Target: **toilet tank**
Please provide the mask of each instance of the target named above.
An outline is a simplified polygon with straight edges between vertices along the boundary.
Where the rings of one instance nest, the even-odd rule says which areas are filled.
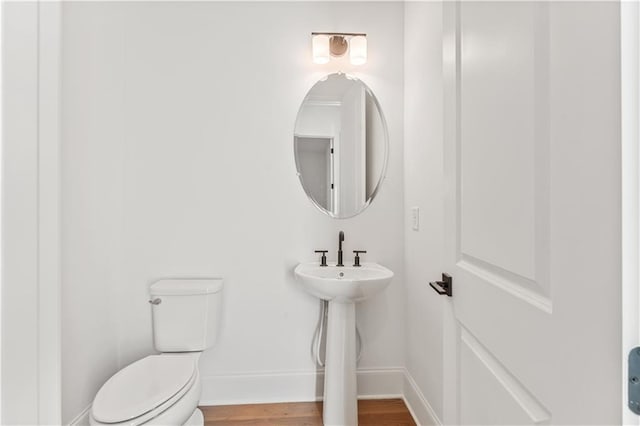
[[[223,282],[221,278],[213,279],[161,279],[150,286],[153,325],[154,347],[161,352],[182,352],[203,351],[213,346],[217,338],[221,316],[221,306]]]

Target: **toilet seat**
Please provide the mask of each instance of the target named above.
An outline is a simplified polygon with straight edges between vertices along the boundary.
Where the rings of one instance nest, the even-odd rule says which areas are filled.
[[[198,376],[196,358],[185,354],[177,355],[166,354],[149,356],[133,363],[121,370],[113,376],[104,384],[95,397],[91,412],[92,419],[98,423],[107,424],[125,423],[132,425],[142,424],[157,416],[180,400],[192,387]]]

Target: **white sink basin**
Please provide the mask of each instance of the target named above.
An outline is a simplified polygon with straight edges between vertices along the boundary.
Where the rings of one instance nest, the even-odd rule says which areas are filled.
[[[359,267],[348,266],[338,267],[334,265],[320,266],[318,262],[299,264],[294,271],[296,278],[309,293],[323,300],[345,303],[353,303],[362,301],[380,292],[388,286],[394,275],[392,271],[376,263],[364,263]]]

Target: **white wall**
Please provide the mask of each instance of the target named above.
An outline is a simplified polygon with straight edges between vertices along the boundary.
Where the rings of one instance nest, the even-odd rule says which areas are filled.
[[[323,104],[319,102],[304,105],[301,112],[297,117],[296,130],[297,134],[303,136],[338,137],[340,132],[340,107],[331,103]]]
[[[406,312],[406,368],[438,418],[442,419],[443,405],[443,360],[442,349],[444,304],[447,298],[437,295],[427,283],[441,278],[442,253],[444,241],[443,226],[443,124],[442,107],[443,103],[442,54],[442,4],[435,2],[406,2],[405,9],[405,87],[404,93],[405,117],[405,198],[404,203],[405,225],[405,250]],[[420,207],[420,228],[417,232],[411,229],[411,207]]]
[[[117,369],[153,351],[147,284],[158,277],[178,275],[212,275],[225,277],[223,327],[217,347],[204,354],[200,365],[204,381],[203,401],[219,402],[216,384],[250,377],[287,376],[316,372],[309,349],[319,310],[319,302],[298,288],[291,273],[297,262],[315,260],[314,249],[328,248],[330,261],[336,256],[338,230],[345,230],[346,259],[351,261],[351,249],[368,249],[365,260],[378,261],[398,273],[386,293],[359,306],[357,314],[364,345],[360,368],[384,368],[404,365],[403,212],[403,51],[403,3],[94,3],[64,4],[63,119],[63,191],[65,322],[64,418],[66,422],[87,405],[102,381]],[[388,122],[391,148],[386,181],[373,204],[355,219],[331,220],[311,206],[296,177],[293,150],[293,128],[297,110],[306,93],[321,76],[340,70],[357,75],[375,92]],[[359,68],[350,66],[347,59],[320,66],[310,62],[310,35],[311,31],[360,31],[368,33],[369,63]],[[264,390],[261,397],[291,399],[286,388]],[[296,396],[302,400],[318,395],[318,389],[302,388]]]
[[[98,388],[118,367],[118,301],[115,297],[121,281],[122,259],[123,165],[122,160],[123,138],[122,119],[124,82],[121,56],[123,40],[119,13],[101,3],[79,4],[63,3],[62,62],[62,147],[61,151],[62,233],[62,421],[68,423],[90,404]]]

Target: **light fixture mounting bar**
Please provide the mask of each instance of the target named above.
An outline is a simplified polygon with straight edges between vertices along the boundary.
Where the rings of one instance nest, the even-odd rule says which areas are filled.
[[[339,36],[347,36],[351,37],[360,36],[366,36],[366,33],[351,33],[331,32],[312,32],[311,35],[313,36],[318,35]]]

